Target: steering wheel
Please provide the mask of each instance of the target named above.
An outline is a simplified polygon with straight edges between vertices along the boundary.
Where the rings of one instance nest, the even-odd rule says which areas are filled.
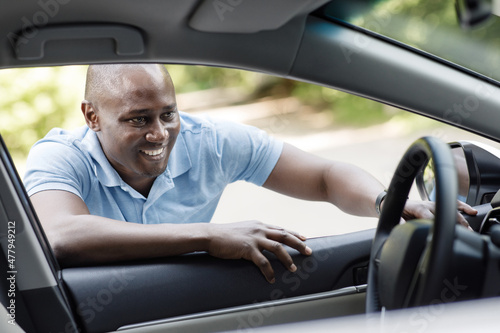
[[[388,189],[372,246],[369,266],[366,302],[366,312],[380,311],[382,307],[393,309],[429,304],[434,300],[439,300],[453,248],[457,209],[457,176],[451,151],[447,144],[434,137],[424,137],[414,142],[405,153],[396,170]],[[435,174],[436,202],[434,222],[427,220],[414,220],[401,224],[401,217],[412,184],[419,171],[431,159],[433,164]]]

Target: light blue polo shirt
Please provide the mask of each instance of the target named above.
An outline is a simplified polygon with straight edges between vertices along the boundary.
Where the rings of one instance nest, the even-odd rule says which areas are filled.
[[[224,188],[230,183],[240,180],[248,181],[260,186],[265,182],[278,160],[282,150],[283,143],[270,137],[262,130],[249,126],[206,118],[197,117],[181,112],[181,129],[169,159],[166,171],[157,177],[147,198],[125,183],[108,161],[101,148],[96,134],[86,126],[73,131],[54,129],[32,147],[28,157],[24,182],[27,191],[30,196],[43,190],[64,190],[79,196],[87,205],[91,214],[119,220],[146,224],[165,223],[183,223],[210,222]]]

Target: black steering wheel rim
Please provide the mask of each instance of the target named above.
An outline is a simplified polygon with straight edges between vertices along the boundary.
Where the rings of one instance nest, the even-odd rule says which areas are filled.
[[[425,267],[420,266],[416,269],[424,272],[419,280],[414,301],[410,306],[429,304],[439,296],[448,267],[447,263],[452,253],[454,240],[457,209],[457,194],[458,188],[456,171],[452,154],[448,145],[437,138],[431,137],[424,137],[414,142],[408,149],[399,163],[388,189],[372,246],[370,259],[366,300],[366,312],[379,312],[383,305],[380,301],[379,292],[379,278],[378,269],[380,252],[392,229],[399,224],[407,198],[414,180],[419,171],[431,158],[434,168],[436,185],[436,202],[434,222],[430,230],[430,241],[426,247],[428,257],[424,262]]]

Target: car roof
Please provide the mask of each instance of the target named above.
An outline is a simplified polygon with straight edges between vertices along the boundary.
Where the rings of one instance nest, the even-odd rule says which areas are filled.
[[[307,15],[327,1],[323,0],[237,1],[200,1],[194,0],[172,1],[90,1],[49,0],[29,3],[11,2],[2,4],[2,8],[8,8],[8,14],[0,24],[2,36],[4,36],[0,67],[15,67],[103,62],[124,62],[143,61],[204,64],[228,67],[240,67],[286,74],[290,69],[301,39]]]

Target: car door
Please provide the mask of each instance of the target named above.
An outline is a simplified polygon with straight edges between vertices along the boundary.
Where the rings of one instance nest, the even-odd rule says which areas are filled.
[[[42,229],[37,221],[32,207],[5,145],[4,141],[0,138],[0,242],[2,250],[0,261],[2,276],[0,284],[0,301],[6,314],[6,320],[1,321],[0,326],[3,332],[13,332],[20,328],[28,332],[57,332],[77,328],[76,318],[71,307],[71,301],[67,296],[57,263],[52,255]],[[55,321],[49,318],[57,318]]]
[[[268,254],[277,276],[276,284],[269,284],[254,264],[241,260],[221,260],[202,253],[198,253],[168,258],[84,267],[60,268],[53,255],[5,146],[2,140],[1,151],[1,179],[0,206],[2,254],[1,264],[3,273],[7,275],[2,281],[1,303],[16,325],[29,332],[43,331],[62,332],[78,329],[87,332],[104,332],[122,329],[180,329],[187,331],[207,331],[256,327],[264,325],[363,312],[367,266],[373,230],[364,231],[343,235],[316,238],[306,241],[313,251],[310,257],[303,256],[294,250],[289,250],[298,268],[296,273],[288,272],[273,255]]]

